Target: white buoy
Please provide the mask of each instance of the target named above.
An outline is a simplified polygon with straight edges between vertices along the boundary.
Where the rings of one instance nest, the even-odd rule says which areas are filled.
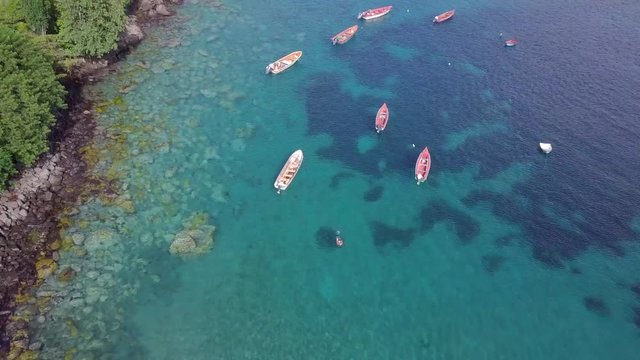
[[[448,66],[451,66],[451,64],[452,63],[448,62]]]
[[[552,150],[552,145],[549,143],[539,143],[539,146],[542,151],[546,154],[550,153]]]

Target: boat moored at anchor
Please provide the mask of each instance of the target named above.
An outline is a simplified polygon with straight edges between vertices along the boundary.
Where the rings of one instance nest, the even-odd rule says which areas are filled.
[[[364,11],[358,14],[358,19],[370,20],[382,17],[390,12],[392,8],[392,6],[383,6],[385,7],[381,7]]]

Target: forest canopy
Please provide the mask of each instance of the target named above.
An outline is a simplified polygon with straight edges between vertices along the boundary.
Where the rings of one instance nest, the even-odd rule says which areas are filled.
[[[65,107],[65,90],[58,80],[53,69],[53,62],[30,36],[4,26],[0,24],[0,188],[20,165],[30,166],[40,154],[48,149],[48,137],[52,126],[55,122],[55,114],[57,110]]]
[[[0,0],[0,22],[18,29],[26,28],[37,34],[43,35],[48,34],[54,35],[55,40],[59,45],[67,50],[69,56],[86,56],[99,57],[116,48],[118,35],[123,31],[126,17],[125,11],[131,0]]]

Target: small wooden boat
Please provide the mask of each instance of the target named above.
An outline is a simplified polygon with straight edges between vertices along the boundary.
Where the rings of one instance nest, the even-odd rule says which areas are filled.
[[[428,147],[425,147],[419,156],[416,162],[415,169],[415,176],[418,185],[426,180],[429,174],[431,163],[430,153],[429,152]]]
[[[354,26],[348,28],[339,33],[331,38],[333,45],[338,44],[343,44],[350,40],[355,34],[358,30],[358,25],[354,25]]]
[[[278,74],[287,69],[293,65],[299,60],[302,55],[302,51],[296,51],[291,53],[268,65],[265,72],[267,74],[271,73]]]
[[[434,17],[433,22],[436,23],[440,23],[450,19],[455,15],[455,9],[452,9]]]
[[[519,42],[515,39],[509,39],[505,41],[505,46],[508,47],[513,47],[517,45],[518,43]]]
[[[303,159],[303,154],[302,150],[298,149],[290,156],[280,172],[274,183],[274,187],[276,188],[278,193],[287,189],[287,188],[293,180],[301,166]]]
[[[393,6],[385,6],[380,8],[370,9],[365,11],[358,14],[358,19],[362,19],[367,20],[375,19],[383,16],[387,14],[391,11],[392,7]]]
[[[378,133],[382,132],[386,127],[389,117],[389,111],[387,106],[385,102],[379,109],[376,116],[375,124],[375,128],[377,132]]]

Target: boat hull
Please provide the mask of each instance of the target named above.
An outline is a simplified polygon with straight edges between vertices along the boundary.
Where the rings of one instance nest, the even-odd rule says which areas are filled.
[[[455,10],[450,10],[446,12],[441,14],[434,17],[433,22],[436,23],[441,23],[450,19],[455,15]]]
[[[358,19],[370,20],[374,19],[379,18],[386,15],[391,11],[392,7],[393,6],[387,6],[378,8],[372,9],[370,9],[360,13],[358,16]]]
[[[509,39],[511,40],[506,40],[505,42],[505,46],[508,47],[513,47],[517,45],[517,41],[514,39]]]
[[[296,63],[300,59],[302,55],[302,51],[295,51],[279,59],[274,62],[269,64],[266,68],[265,73],[267,74],[271,73],[274,74],[278,74],[288,69]]]
[[[337,34],[331,38],[331,40],[334,45],[337,44],[343,44],[349,41],[355,34],[358,30],[358,26],[354,24],[354,26],[348,28]]]
[[[419,156],[416,162],[415,169],[415,178],[418,185],[427,180],[430,171],[431,163],[431,159],[428,147],[425,147]]]
[[[388,122],[389,116],[389,111],[387,106],[384,102],[383,104],[379,109],[376,116],[375,124],[375,128],[378,133],[382,132],[386,127]]]
[[[281,170],[274,183],[274,187],[278,190],[278,192],[286,190],[293,180],[297,174],[301,166],[303,159],[303,151],[299,149],[292,153],[285,164]]]
[[[548,143],[539,143],[539,147],[542,152],[546,154],[550,153],[552,150],[552,145]]]

